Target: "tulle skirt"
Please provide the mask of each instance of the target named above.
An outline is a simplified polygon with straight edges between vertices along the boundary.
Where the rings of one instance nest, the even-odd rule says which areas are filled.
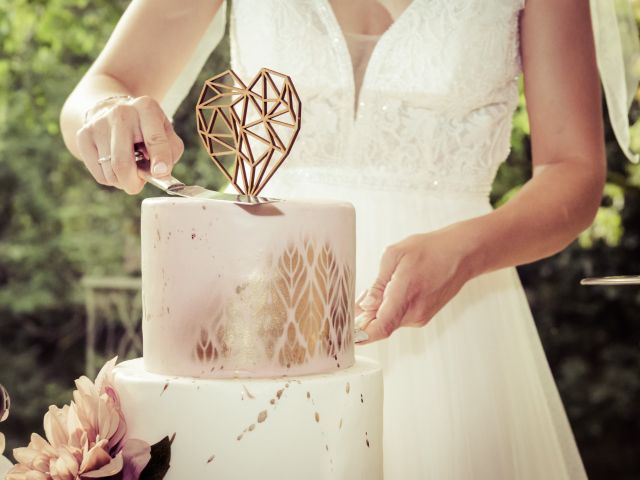
[[[357,352],[378,360],[384,368],[384,474],[388,480],[435,479],[578,479],[586,476],[565,412],[542,348],[527,301],[515,270],[505,269],[472,279],[424,328],[400,328],[389,339],[358,348]],[[431,231],[461,220],[491,212],[487,195],[430,189],[402,191],[396,189],[327,181],[308,174],[283,171],[276,174],[262,194],[285,198],[318,198],[350,201],[356,207],[357,239],[356,293],[371,285],[377,275],[380,258],[385,247],[412,234]]]

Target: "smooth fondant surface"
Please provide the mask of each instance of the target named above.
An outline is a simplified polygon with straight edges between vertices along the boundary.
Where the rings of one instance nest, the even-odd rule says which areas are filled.
[[[198,377],[261,377],[309,374],[337,370],[351,366],[354,360],[352,332],[355,271],[355,213],[351,204],[325,201],[284,201],[272,204],[244,207],[228,202],[178,198],[152,198],[142,203],[142,260],[144,361],[147,370],[154,373]]]
[[[171,454],[171,465],[166,480],[203,479],[239,479],[373,480],[382,479],[382,377],[380,367],[370,360],[359,358],[353,367],[328,374],[272,379],[191,379],[152,374],[145,371],[141,359],[125,362],[117,366],[114,372],[114,379],[128,427],[128,438],[140,438],[152,443],[175,433]]]

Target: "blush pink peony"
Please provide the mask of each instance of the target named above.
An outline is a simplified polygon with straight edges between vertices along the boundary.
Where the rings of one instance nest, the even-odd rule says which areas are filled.
[[[126,426],[117,394],[112,385],[112,371],[118,359],[115,358],[105,364],[94,382],[83,376],[75,381],[77,389],[73,393],[73,402],[61,408],[52,405],[44,418],[44,430],[46,439],[34,433],[28,446],[14,449],[14,456],[18,463],[7,473],[6,480],[79,480],[110,477],[122,473],[122,480],[137,480],[141,471],[150,459],[150,446],[139,440],[130,440],[123,442]]]

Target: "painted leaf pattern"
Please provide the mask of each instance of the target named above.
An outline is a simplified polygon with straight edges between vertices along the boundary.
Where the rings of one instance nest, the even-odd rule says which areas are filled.
[[[281,367],[289,367],[303,364],[317,358],[329,357],[336,358],[338,354],[352,347],[352,326],[354,290],[354,275],[350,265],[338,261],[330,244],[325,242],[318,245],[308,238],[304,238],[298,243],[289,243],[281,254],[271,261],[271,275],[247,288],[252,295],[261,297],[255,304],[255,324],[261,344],[255,348],[262,348],[265,357]],[[228,322],[233,322],[232,309],[225,308],[223,318],[212,321],[211,326],[202,328],[194,348],[194,356],[198,362],[208,365],[217,363],[234,356],[234,349]]]

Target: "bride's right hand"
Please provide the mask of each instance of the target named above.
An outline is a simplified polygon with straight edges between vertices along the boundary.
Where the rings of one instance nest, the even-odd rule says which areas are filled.
[[[139,175],[134,155],[134,144],[144,143],[147,155],[150,160],[150,173],[157,177],[169,176],[173,167],[184,151],[184,144],[175,132],[171,123],[156,100],[147,95],[135,98],[119,98],[105,108],[98,103],[88,111],[84,125],[77,133],[76,138],[78,148],[83,162],[97,182],[103,185],[119,188],[130,194],[137,194],[143,189],[145,182]]]

